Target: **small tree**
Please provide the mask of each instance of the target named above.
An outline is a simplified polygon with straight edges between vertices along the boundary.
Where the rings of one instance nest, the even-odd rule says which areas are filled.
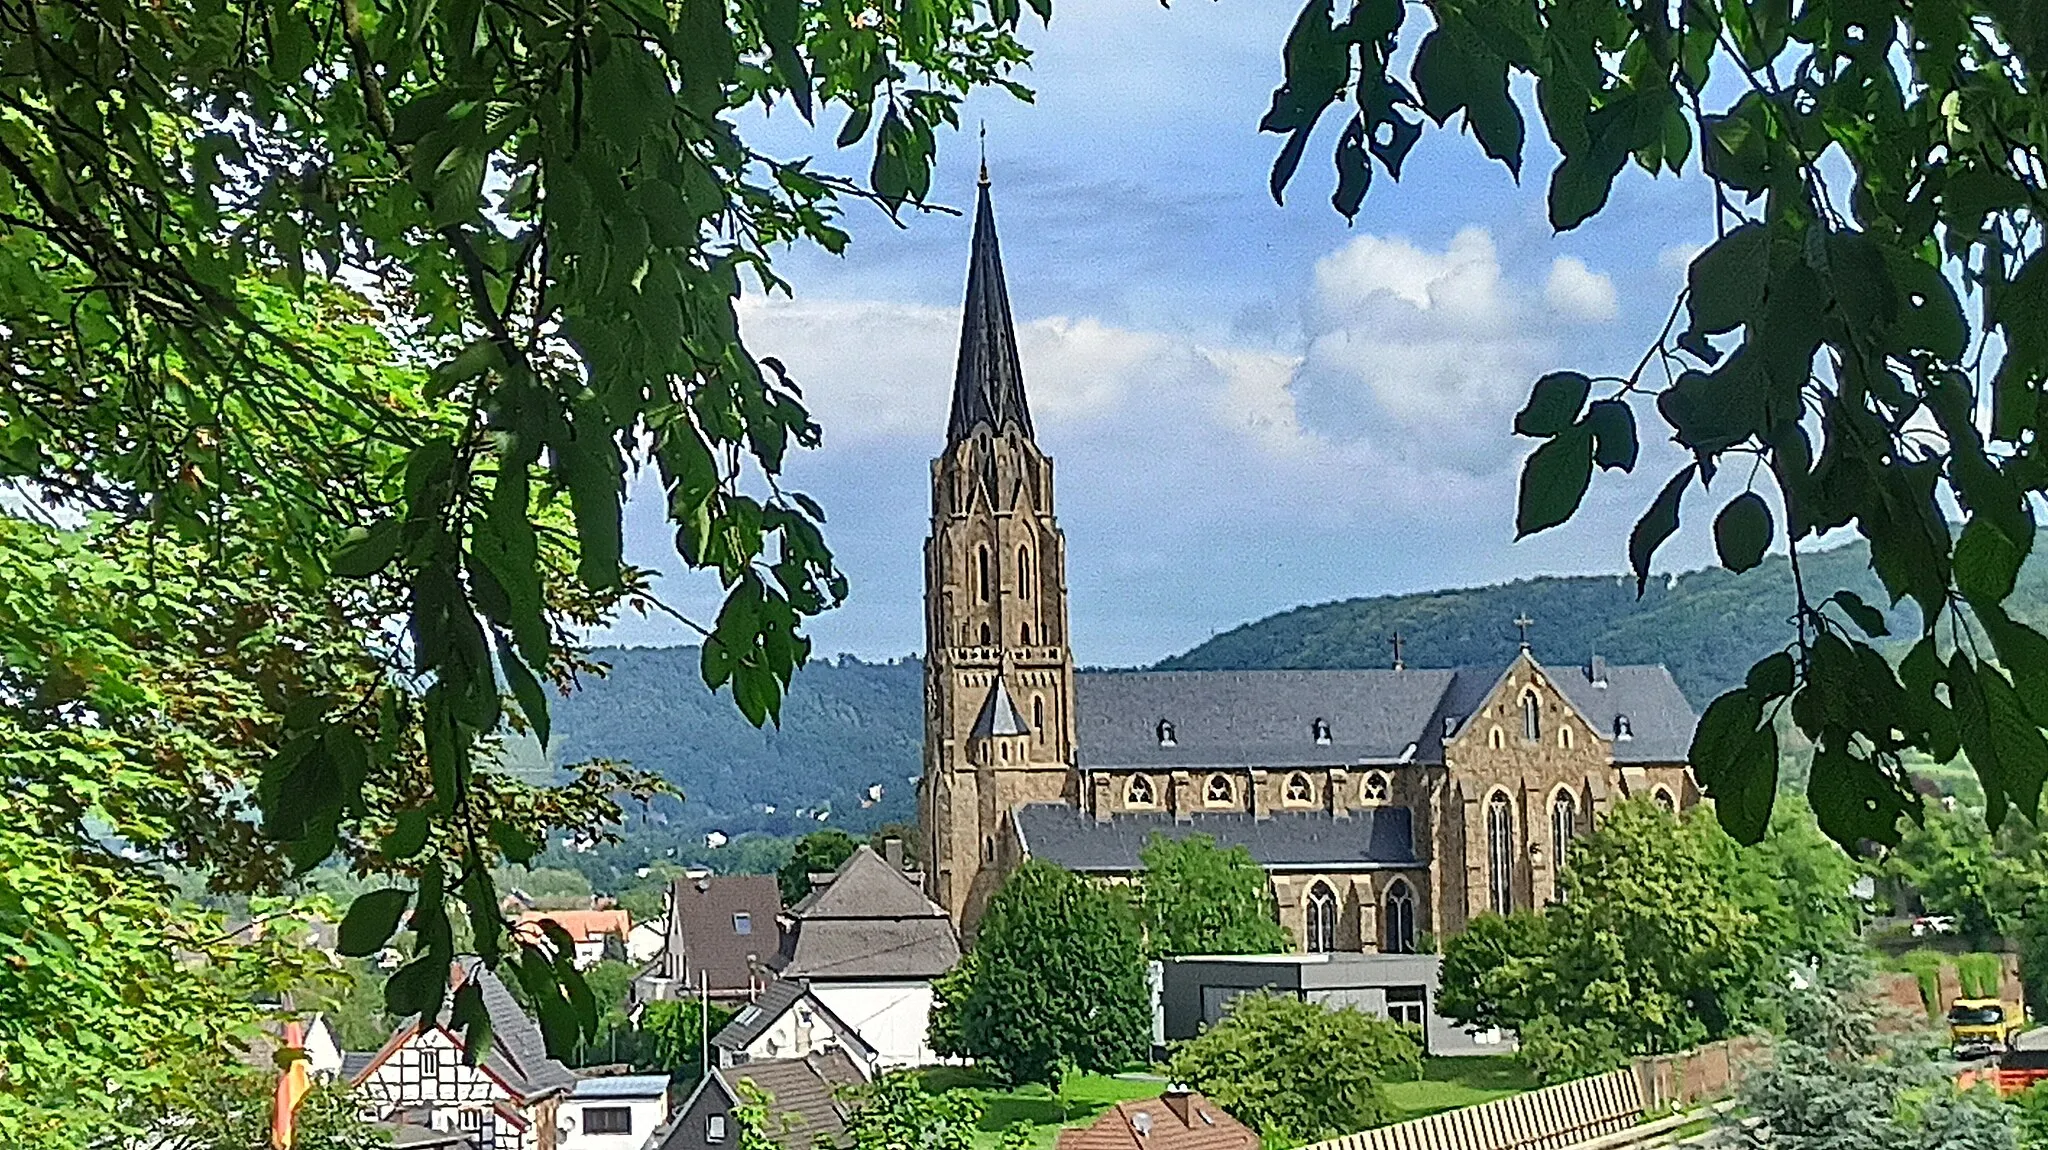
[[[913,1071],[897,1070],[883,1074],[867,1085],[851,1089],[846,1095],[853,1105],[848,1121],[848,1132],[856,1150],[971,1150],[982,1110],[972,1097],[962,1090],[928,1092]]]
[[[972,977],[960,1014],[960,1032],[969,1053],[1002,1080],[1058,1085],[1063,1068],[1112,1072],[1144,1056],[1149,1044],[1149,996],[1137,917],[1121,896],[1052,864],[1033,860],[1014,871],[984,914],[972,954]]]
[[[1144,869],[1138,879],[1138,904],[1143,912],[1148,956],[1281,953],[1290,947],[1289,935],[1277,922],[1277,910],[1267,875],[1242,845],[1221,849],[1209,835],[1192,835],[1177,840],[1155,833],[1141,854]]]
[[[735,1012],[716,1004],[710,1004],[708,1024],[700,1019],[701,1004],[695,1000],[664,1000],[647,1003],[641,1016],[640,1035],[635,1063],[640,1069],[667,1073],[679,1080],[690,1083],[703,1075],[703,1040],[706,1033],[716,1035],[731,1019]]]
[[[785,905],[794,905],[812,890],[810,874],[833,872],[853,855],[859,844],[845,831],[835,828],[808,833],[798,840],[789,859],[779,870],[777,876],[781,897]]]
[[[1241,1121],[1260,1130],[1267,1143],[1293,1144],[1334,1137],[1384,1124],[1393,1113],[1381,1085],[1388,1080],[1413,1078],[1420,1070],[1421,1044],[1415,1028],[1350,1009],[1331,1010],[1296,998],[1262,991],[1237,998],[1221,1022],[1175,1048],[1167,1068],[1169,1078],[1199,1090]]]

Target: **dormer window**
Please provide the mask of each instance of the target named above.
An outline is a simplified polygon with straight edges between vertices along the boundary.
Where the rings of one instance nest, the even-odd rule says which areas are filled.
[[[1149,777],[1142,775],[1133,775],[1128,783],[1126,798],[1127,806],[1136,807],[1150,807],[1156,805],[1156,791]]]
[[[1171,722],[1162,719],[1157,725],[1156,731],[1159,747],[1172,747],[1176,745],[1175,731],[1174,726]]]
[[[1283,793],[1284,801],[1294,805],[1306,805],[1314,802],[1314,792],[1313,785],[1306,774],[1297,771],[1289,777]]]
[[[1317,746],[1329,746],[1332,740],[1330,724],[1324,718],[1316,718],[1311,725],[1311,735]]]
[[[1624,714],[1620,714],[1615,717],[1614,724],[1614,736],[1616,740],[1628,740],[1633,738],[1632,724],[1628,716]]]

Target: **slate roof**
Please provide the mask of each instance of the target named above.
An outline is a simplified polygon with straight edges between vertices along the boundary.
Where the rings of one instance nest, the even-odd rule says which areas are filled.
[[[1189,1093],[1116,1103],[1089,1126],[1063,1129],[1056,1139],[1056,1150],[1257,1150],[1261,1143],[1259,1135],[1228,1114],[1205,1096]]]
[[[668,1075],[608,1075],[577,1079],[570,1097],[581,1100],[604,1099],[633,1099],[660,1098],[666,1095],[671,1084]]]
[[[999,675],[990,690],[971,732],[973,738],[1030,734],[1031,729],[1019,712],[1002,679]]]
[[[842,1089],[862,1084],[865,1080],[856,1064],[842,1051],[832,1050],[797,1059],[757,1061],[717,1071],[736,1094],[739,1083],[748,1082],[770,1095],[771,1130],[784,1126],[785,1115],[789,1121],[777,1140],[787,1147],[809,1147],[822,1142],[836,1146],[847,1144],[846,1121],[851,1105],[837,1094]]]
[[[465,957],[450,966],[451,989],[473,978],[480,983],[482,1001],[491,1024],[492,1040],[481,1065],[524,1103],[572,1088],[577,1080],[567,1067],[548,1055],[540,1028],[515,999],[505,984],[476,957]],[[414,1038],[422,1029],[416,1020],[398,1028],[380,1050],[356,1067],[346,1080],[358,1086],[399,1049]],[[437,1022],[459,1046],[464,1036],[446,1017],[451,1004],[444,1002],[443,1015]],[[348,1067],[351,1057],[344,1055],[344,1067]]]
[[[793,917],[780,972],[785,978],[822,979],[930,979],[955,965],[960,954],[954,926],[944,910],[930,900],[910,877],[863,844],[826,883],[813,889],[791,912]]]
[[[985,168],[980,185],[972,240],[961,337],[948,425],[948,443],[958,443],[983,423],[998,432],[1013,424],[1028,438],[1033,434],[996,231]]]
[[[1210,767],[1283,767],[1442,762],[1445,719],[1460,727],[1506,672],[1505,666],[1450,669],[1405,669],[1122,672],[1087,672],[1076,675],[1076,724],[1080,765],[1085,769],[1200,769]],[[1633,738],[1615,740],[1615,760],[1622,763],[1684,762],[1697,718],[1665,667],[1660,665],[1604,666],[1599,687],[1587,666],[1542,669],[1602,735],[1614,736],[1617,716],[1627,715]],[[1174,745],[1161,746],[1159,723],[1173,725]],[[1314,734],[1317,720],[1328,724],[1329,743],[1319,743]]]
[[[1375,807],[1338,818],[1326,811],[1277,812],[1261,817],[1239,812],[1195,813],[1182,821],[1167,813],[1124,813],[1102,820],[1061,803],[1021,805],[1013,814],[1026,854],[1082,873],[1129,873],[1141,869],[1140,852],[1155,832],[1176,839],[1195,834],[1211,835],[1220,847],[1245,846],[1255,860],[1268,870],[1300,869],[1326,871],[1404,869],[1422,865],[1414,853],[1410,810],[1404,807]]]
[[[680,877],[673,884],[670,897],[671,923],[659,967],[664,977],[682,979],[695,988],[700,971],[708,974],[713,995],[748,992],[758,980],[755,964],[771,964],[782,949],[780,890],[773,875]],[[735,915],[745,915],[749,933],[741,935],[735,925]]]

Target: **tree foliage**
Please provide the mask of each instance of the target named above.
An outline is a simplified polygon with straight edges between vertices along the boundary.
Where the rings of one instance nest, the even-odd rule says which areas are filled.
[[[1963,0],[1902,6],[1873,0],[1757,0],[1640,4],[1623,2],[1308,0],[1285,44],[1286,75],[1261,128],[1288,136],[1271,175],[1276,199],[1292,177],[1316,124],[1335,104],[1355,103],[1336,146],[1336,209],[1355,216],[1377,169],[1396,179],[1428,120],[1439,126],[1458,114],[1483,151],[1519,176],[1529,126],[1510,84],[1532,78],[1538,119],[1561,158],[1548,177],[1548,216],[1561,232],[1601,214],[1623,169],[1697,173],[1713,185],[1713,241],[1690,262],[1685,290],[1635,370],[1617,378],[1558,371],[1537,380],[1515,430],[1540,442],[1524,465],[1516,525],[1523,536],[1565,522],[1581,504],[1595,470],[1634,470],[1641,414],[1650,409],[1692,458],[1670,478],[1632,531],[1627,550],[1640,587],[1684,514],[1710,518],[1721,565],[1746,571],[1782,536],[1798,574],[1801,545],[1843,528],[1863,536],[1886,599],[1919,607],[1917,640],[1896,670],[1870,642],[1889,631],[1882,611],[1851,590],[1799,580],[1793,594],[1797,634],[1705,712],[1690,757],[1727,830],[1745,843],[1763,837],[1777,789],[1777,714],[1784,709],[1817,749],[1807,790],[1822,829],[1840,843],[1897,842],[1899,819],[1920,809],[1899,759],[1910,748],[1946,761],[1963,747],[1982,781],[1994,827],[2012,807],[2033,817],[2048,773],[2048,637],[2007,612],[2017,573],[2035,542],[2033,497],[2048,488],[2041,428],[2048,368],[2048,251],[2042,227],[2048,122],[2039,93],[2048,58],[2048,18],[2025,0]],[[1405,31],[1418,36],[1413,54],[1398,51]]]
[[[1676,817],[1643,800],[1619,803],[1573,845],[1558,900],[1541,910],[1482,916],[1446,944],[1438,1009],[1465,1024],[1513,1029],[1524,1035],[1522,1057],[1538,1075],[1552,1081],[1610,1069],[1635,1055],[1675,1051],[1776,1021],[1776,990],[1794,965],[1808,966],[1854,943],[1857,923],[1850,903],[1848,862],[1808,824],[1784,825],[1792,811],[1780,811],[1781,829],[1757,848],[1739,848],[1701,808]]]
[[[1155,833],[1141,852],[1142,870],[1137,879],[1137,904],[1143,916],[1146,950],[1149,957],[1206,954],[1264,954],[1288,950],[1292,942],[1277,920],[1277,911],[1267,875],[1242,845],[1221,850],[1210,835],[1190,835],[1175,840]]]
[[[834,873],[855,851],[859,844],[847,831],[834,828],[808,833],[796,842],[790,858],[776,873],[784,906],[793,906],[812,890],[811,875]]]
[[[869,1083],[849,1090],[848,1132],[855,1150],[970,1150],[977,1134],[982,1108],[966,1090],[927,1091],[914,1070],[896,1070],[882,1074]]]
[[[106,1130],[87,1137],[92,1150],[254,1150],[271,1145],[277,1070],[223,1061],[216,1055],[189,1069],[177,1097],[167,1105],[156,1102],[130,1120],[140,1131],[117,1134]],[[316,1084],[300,1101],[294,1115],[294,1150],[379,1150],[390,1145],[388,1132],[370,1123],[362,1116],[363,1104],[344,1085]]]
[[[9,337],[9,373],[0,388],[0,479],[26,490],[29,511],[102,512],[154,545],[194,549],[197,569],[243,577],[282,612],[310,599],[312,620],[243,612],[151,628],[200,652],[202,670],[247,638],[345,637],[330,659],[262,667],[211,757],[145,738],[134,750],[154,763],[131,788],[179,796],[144,849],[231,846],[308,868],[336,853],[399,880],[350,913],[350,949],[374,948],[408,925],[420,953],[387,984],[394,1013],[432,1015],[441,1006],[460,904],[475,948],[494,966],[512,954],[553,1050],[567,1052],[595,1021],[575,971],[505,937],[488,868],[501,856],[525,863],[539,845],[532,823],[589,829],[600,820],[514,810],[488,769],[490,742],[508,722],[549,739],[546,688],[578,670],[572,636],[618,603],[661,609],[620,553],[624,478],[644,468],[655,476],[685,564],[717,574],[727,595],[705,630],[701,674],[757,725],[770,719],[809,646],[801,623],[846,592],[821,533],[822,508],[779,482],[787,455],[820,435],[780,363],[754,357],[740,339],[734,306],[744,286],[778,290],[769,253],[790,242],[842,249],[841,199],[871,197],[893,213],[924,202],[939,130],[972,88],[1003,83],[1023,60],[1019,4],[957,0],[805,5],[773,0],[438,5],[418,0],[145,4],[12,3],[0,11],[0,319]],[[753,148],[739,126],[776,104],[809,118],[843,110],[842,146],[870,141],[873,163],[858,182]],[[78,824],[123,803],[90,786],[65,814]],[[262,839],[220,807],[255,801]],[[54,679],[60,704],[92,706],[65,691],[100,668]],[[453,1003],[458,1027],[483,1017],[473,992]],[[184,778],[225,757],[234,767],[201,778],[183,803]],[[610,779],[599,796],[645,790]]]
[[[1288,995],[1260,991],[1236,998],[1222,1019],[1196,1037],[1177,1044],[1170,1056],[1166,1075],[1205,1094],[1230,1114],[1260,1132],[1268,1144],[1293,1145],[1330,1138],[1384,1124],[1393,1113],[1382,1088],[1383,1082],[1414,1078],[1421,1070],[1422,1043],[1417,1029],[1349,1008],[1335,1010]]]
[[[717,1004],[710,1004],[707,1019],[702,1003],[693,999],[652,1001],[644,1006],[639,1027],[639,1046],[634,1061],[636,1068],[656,1072],[665,1072],[680,1081],[694,1081],[704,1073],[703,1055],[706,1036],[718,1034],[737,1012]]]
[[[958,1033],[967,1053],[998,1078],[1014,1083],[1038,1082],[1056,1087],[1066,1071],[1115,1072],[1147,1055],[1150,1039],[1150,1002],[1138,918],[1120,893],[1043,861],[1031,860],[1012,873],[987,907],[971,949],[970,982],[957,1009]]]

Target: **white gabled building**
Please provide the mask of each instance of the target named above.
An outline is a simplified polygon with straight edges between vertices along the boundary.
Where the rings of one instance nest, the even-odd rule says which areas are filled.
[[[492,1029],[490,1048],[476,1065],[469,1065],[461,1034],[442,1020],[411,1022],[400,1028],[349,1080],[376,1120],[465,1135],[475,1150],[560,1150],[558,1111],[577,1080],[567,1067],[547,1054],[542,1034],[501,981],[474,958],[460,961],[450,972],[453,987],[473,978],[479,982]]]

